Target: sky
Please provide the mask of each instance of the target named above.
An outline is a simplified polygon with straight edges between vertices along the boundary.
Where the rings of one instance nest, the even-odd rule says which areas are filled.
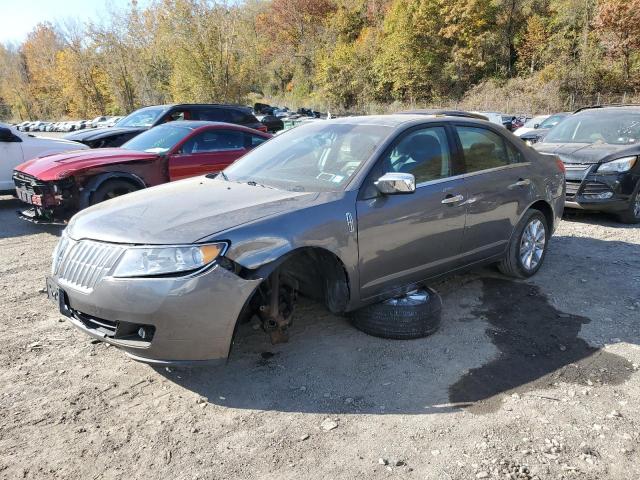
[[[47,21],[53,23],[71,18],[81,21],[93,20],[98,21],[108,12],[111,6],[118,8],[129,5],[129,0],[0,0],[0,43],[14,42],[19,43],[24,40],[29,32],[39,23]]]

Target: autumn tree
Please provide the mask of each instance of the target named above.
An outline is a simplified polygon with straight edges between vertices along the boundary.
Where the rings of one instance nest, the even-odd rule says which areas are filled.
[[[625,81],[631,78],[631,65],[632,53],[640,51],[640,0],[604,0],[600,3],[595,23],[596,28],[606,47],[613,56],[621,58]]]

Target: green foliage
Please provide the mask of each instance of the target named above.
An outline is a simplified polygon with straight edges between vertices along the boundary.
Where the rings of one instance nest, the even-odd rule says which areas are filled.
[[[640,63],[640,0],[250,0],[226,3],[214,0],[153,0],[141,8],[135,0],[99,24],[38,25],[19,47],[0,46],[0,103],[10,106],[13,118],[60,118],[125,113],[144,105],[171,102],[247,102],[269,97],[294,106],[360,111],[392,109],[401,104],[488,104],[490,96],[498,96],[510,106],[527,104],[521,99],[530,95],[530,108],[572,105],[578,97],[590,98],[597,93],[623,95],[637,93]],[[510,96],[510,91],[517,92],[518,100]]]

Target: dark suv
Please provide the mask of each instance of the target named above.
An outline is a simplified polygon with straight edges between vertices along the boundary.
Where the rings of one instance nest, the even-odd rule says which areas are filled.
[[[540,152],[558,155],[565,165],[566,171],[566,207],[570,208],[614,212],[623,223],[640,223],[640,106],[630,105],[587,107],[568,117],[549,132],[542,142],[535,144],[534,148]]]
[[[152,127],[172,121],[185,120],[198,120],[213,121],[237,124],[264,132],[268,131],[267,127],[257,120],[250,108],[238,105],[214,104],[176,104],[172,105],[162,105],[145,107],[133,112],[119,121],[112,127],[79,131],[65,136],[66,139],[83,143],[92,148],[119,147],[132,138]]]

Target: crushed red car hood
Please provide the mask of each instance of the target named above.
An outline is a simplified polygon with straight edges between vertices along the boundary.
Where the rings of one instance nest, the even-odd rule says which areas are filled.
[[[158,154],[130,150],[119,148],[101,148],[103,149],[80,150],[45,156],[33,159],[19,165],[15,170],[34,177],[44,181],[51,181],[74,175],[77,172],[92,167],[132,161],[151,160],[157,158]]]

